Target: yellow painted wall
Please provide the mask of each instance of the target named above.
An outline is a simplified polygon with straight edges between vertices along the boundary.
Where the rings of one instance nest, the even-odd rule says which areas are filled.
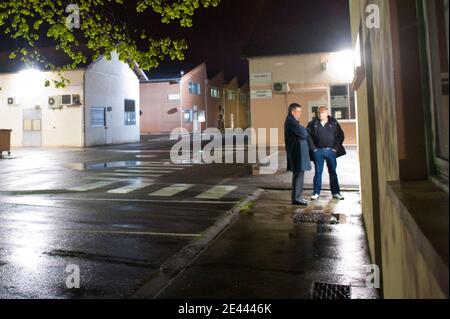
[[[249,59],[250,74],[265,73],[271,73],[271,81],[250,81],[250,91],[272,89],[272,84],[276,82],[289,82],[290,92],[283,94],[274,93],[272,99],[251,99],[251,122],[253,129],[266,128],[268,137],[270,128],[278,128],[278,142],[280,146],[284,146],[284,123],[289,105],[294,102],[302,104],[303,114],[300,123],[305,126],[310,122],[309,102],[323,101],[329,107],[328,89],[331,84],[348,84],[352,82],[353,76],[352,71],[354,66],[347,63],[342,63],[344,54],[340,53],[319,53],[315,54],[291,55],[285,56],[253,58]],[[345,121],[341,123],[346,136],[345,145],[357,145],[356,121]],[[322,69],[322,63],[328,61],[326,69]],[[257,139],[253,139],[254,144]]]
[[[390,6],[391,0],[349,0],[353,43],[355,45],[360,26],[366,19],[366,5],[375,4],[379,6],[382,25],[380,29],[367,29],[364,24],[359,38],[365,44],[370,43],[371,50],[367,52],[372,58],[374,103],[374,116],[371,115],[368,97],[368,81],[366,77],[357,92],[357,107],[359,154],[361,170],[361,198],[362,208],[372,260],[379,263],[376,259],[377,253],[381,256],[381,266],[383,278],[383,293],[385,298],[449,298],[442,289],[442,285],[437,278],[442,278],[442,273],[437,272],[434,261],[423,255],[423,247],[417,244],[417,232],[413,232],[400,216],[409,213],[403,211],[392,201],[391,197],[396,198],[388,186],[389,182],[399,180],[399,163],[396,110],[398,109],[395,98],[395,86],[393,70],[393,57],[391,33]],[[379,232],[380,242],[376,241],[377,229],[375,223],[377,213],[380,218]],[[370,137],[375,137],[374,153],[370,147]],[[378,190],[372,188],[374,179],[378,179]],[[369,119],[374,123],[374,130],[370,131]],[[448,265],[447,267],[447,286],[448,290]],[[380,210],[375,209],[377,202]]]

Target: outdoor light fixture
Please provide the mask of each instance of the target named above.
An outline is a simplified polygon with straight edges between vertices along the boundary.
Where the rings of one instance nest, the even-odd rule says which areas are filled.
[[[21,94],[28,96],[33,97],[41,93],[44,88],[44,77],[42,72],[37,69],[33,68],[29,68],[19,72],[19,81],[18,85],[22,88],[21,92],[24,92]]]
[[[341,77],[343,77],[350,80],[353,79],[354,71],[354,52],[351,50],[346,50],[338,52],[331,54],[327,65],[327,69],[337,74]]]

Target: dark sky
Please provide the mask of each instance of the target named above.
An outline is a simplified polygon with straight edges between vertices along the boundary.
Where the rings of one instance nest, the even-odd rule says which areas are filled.
[[[254,33],[269,33],[278,27],[297,27],[307,24],[311,29],[326,27],[331,28],[349,25],[348,8],[348,0],[222,0],[220,5],[216,8],[200,9],[194,17],[194,27],[187,29],[171,27],[158,29],[156,33],[167,33],[171,35],[184,37],[188,41],[189,49],[185,59],[189,61],[206,61],[210,69],[224,69],[228,76],[236,74],[241,78],[248,78],[248,65],[245,59],[241,58],[242,50]],[[296,35],[292,34],[293,42]],[[324,42],[328,39],[319,39]]]
[[[273,33],[275,29],[282,27],[287,28],[308,26],[309,31],[324,27],[328,29],[347,27],[348,22],[348,0],[222,0],[220,5],[215,8],[199,9],[194,16],[194,26],[190,28],[181,28],[178,23],[163,25],[160,21],[160,17],[154,13],[139,14],[138,17],[132,7],[126,11],[119,9],[117,18],[126,20],[132,23],[135,28],[148,30],[152,36],[168,36],[187,39],[189,47],[186,56],[187,62],[206,62],[210,70],[223,69],[228,77],[236,74],[242,79],[248,78],[248,65],[245,59],[241,58],[242,51],[251,38],[259,34],[259,40],[264,39],[264,35]],[[284,41],[291,41],[290,32],[284,35]],[[292,34],[292,41],[300,41],[298,34]],[[0,46],[6,45],[5,41],[1,41]],[[326,37],[319,41],[327,41]]]

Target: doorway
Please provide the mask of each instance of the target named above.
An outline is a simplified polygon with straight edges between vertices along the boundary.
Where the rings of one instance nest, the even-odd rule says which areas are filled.
[[[23,109],[23,147],[38,147],[42,146],[42,111],[39,109]]]

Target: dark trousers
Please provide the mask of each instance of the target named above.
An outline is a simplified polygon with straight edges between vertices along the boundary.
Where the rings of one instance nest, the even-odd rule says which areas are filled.
[[[302,198],[303,189],[304,185],[304,172],[296,172],[298,173],[293,173],[292,184],[292,201],[300,201]]]
[[[333,195],[340,194],[340,188],[337,173],[336,171],[337,167],[337,162],[336,153],[331,149],[318,149],[314,154],[315,173],[314,182],[314,193],[320,196],[322,188],[322,177],[324,166],[324,162],[328,163],[327,164],[330,180],[330,185],[331,191]]]

